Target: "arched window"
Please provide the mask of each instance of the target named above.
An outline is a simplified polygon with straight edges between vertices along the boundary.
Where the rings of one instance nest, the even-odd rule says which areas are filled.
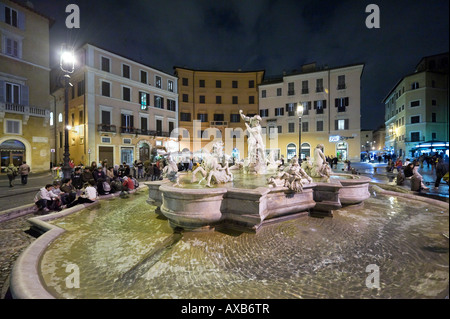
[[[287,158],[289,161],[292,157],[296,156],[297,152],[297,148],[295,144],[293,143],[291,143],[287,145]]]
[[[58,118],[58,122],[62,122],[63,120],[63,118],[62,113],[59,113]]]
[[[301,150],[302,156],[301,154],[302,158],[303,159],[307,157],[305,156],[311,156],[311,147],[309,143],[302,143]]]

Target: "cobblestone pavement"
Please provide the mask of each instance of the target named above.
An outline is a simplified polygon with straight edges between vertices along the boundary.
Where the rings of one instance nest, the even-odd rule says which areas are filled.
[[[32,213],[23,216],[4,221],[0,221],[0,299],[10,298],[9,291],[9,277],[15,261],[26,248],[29,245],[36,239],[30,230],[30,226],[26,219],[36,216]],[[38,190],[46,184],[52,182],[54,177],[49,173],[31,174],[27,185],[20,185],[20,179],[16,179],[15,183],[16,187],[10,188],[6,176],[0,176],[0,215],[5,210],[33,203],[34,196]],[[352,166],[357,170],[359,174],[372,178],[372,182],[391,185],[396,185],[395,181],[386,172],[385,168],[386,164],[358,163],[352,163]],[[449,194],[449,187],[447,183],[442,182],[438,190],[432,189],[433,185],[428,185],[430,189],[422,195],[442,199],[448,202]],[[423,175],[425,183],[434,183],[435,175],[431,169],[425,167],[418,172]],[[334,172],[342,173],[343,164],[339,163]],[[409,186],[401,186],[407,191]]]
[[[16,218],[0,223],[0,299],[10,298],[8,291],[9,285],[9,277],[15,261],[20,255],[36,238],[30,233],[30,228],[27,219],[34,217],[32,214]]]

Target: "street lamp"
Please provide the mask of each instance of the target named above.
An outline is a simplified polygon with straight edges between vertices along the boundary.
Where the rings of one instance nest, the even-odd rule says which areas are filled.
[[[68,100],[69,92],[69,86],[70,74],[74,72],[74,67],[75,61],[74,54],[73,50],[69,50],[64,44],[61,49],[60,66],[61,70],[65,73],[64,76],[65,98],[65,120],[64,124],[65,138],[63,160],[63,165],[62,169],[64,178],[71,177],[72,169],[69,164],[70,159],[69,146],[69,127],[68,123],[69,103],[69,98]]]
[[[299,119],[299,150],[298,154],[299,154],[298,158],[299,160],[299,164],[301,161],[301,153],[302,149],[301,140],[301,118],[303,114],[303,105],[302,103],[298,103],[297,110],[297,115]]]

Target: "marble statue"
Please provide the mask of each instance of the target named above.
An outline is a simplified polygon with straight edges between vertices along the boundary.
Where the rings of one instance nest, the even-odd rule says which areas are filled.
[[[323,152],[324,145],[322,144],[318,144],[314,151],[314,155],[312,165],[310,176],[312,177],[319,178],[327,179],[328,180],[331,174],[331,169],[329,165]]]
[[[164,167],[162,171],[162,174],[163,178],[166,178],[175,183],[173,186],[180,186],[179,182],[178,169],[177,163],[173,159],[170,153],[167,153],[162,155],[165,159],[167,163]]]
[[[203,160],[201,164],[198,168],[193,171],[191,182],[194,183],[198,181],[196,175],[199,171],[202,174],[203,178],[200,182],[204,179],[207,181],[206,186],[208,187],[212,187],[211,183],[214,182],[218,184],[223,183],[229,182],[233,180],[233,175],[230,171],[226,157],[223,152],[223,142],[214,142],[211,153],[204,153]],[[223,165],[221,164],[223,161]]]
[[[241,109],[239,112],[242,118],[245,122],[246,128],[249,133],[248,144],[248,156],[246,164],[246,168],[249,172],[259,174],[265,173],[266,167],[265,150],[265,146],[263,141],[261,124],[260,126],[261,117],[258,115],[251,117],[245,115]]]
[[[269,186],[278,187],[282,186],[287,187],[292,191],[301,193],[303,190],[303,186],[312,182],[313,181],[300,166],[296,157],[292,158],[289,166],[285,170],[280,172],[275,176],[269,177],[268,182]]]

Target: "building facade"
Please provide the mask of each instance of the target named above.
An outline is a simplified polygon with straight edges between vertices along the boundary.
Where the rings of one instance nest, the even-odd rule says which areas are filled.
[[[421,143],[432,141],[448,142],[449,133],[448,126],[449,107],[448,92],[448,53],[422,58],[416,68],[414,73],[405,76],[396,84],[383,101],[385,105],[385,125],[386,129],[385,146],[388,152],[397,156],[421,156],[415,151]],[[437,152],[431,148],[426,152]]]
[[[264,76],[264,71],[238,71],[234,72],[197,70],[175,67],[175,73],[178,78],[180,143],[180,150],[195,153],[199,152],[203,147],[210,148],[212,140],[222,140],[225,145],[225,152],[241,159],[247,156],[246,137],[244,140],[244,135],[246,128],[244,122],[239,113],[241,109],[246,116],[253,116],[258,114],[258,87]]]
[[[169,74],[90,44],[86,44],[76,51],[76,60],[75,71],[71,77],[71,86],[69,92],[69,144],[70,157],[77,164],[81,163],[88,165],[93,161],[99,162],[107,160],[109,165],[125,163],[131,164],[136,160],[148,161],[154,148],[165,147],[170,150],[178,150],[177,142],[170,139],[170,132],[177,126],[178,118],[177,78]],[[60,87],[53,92],[54,104],[52,114],[53,131],[56,151],[55,164],[63,162],[64,142],[64,88]],[[55,77],[56,85],[60,83],[61,75]]]
[[[363,64],[359,64],[334,68],[318,68],[315,63],[303,66],[300,73],[285,75],[281,78],[266,81],[259,86],[259,93],[260,101],[259,105],[263,131],[266,135],[266,152],[273,151],[277,157],[291,158],[299,153],[300,143],[302,158],[313,155],[313,151],[319,143],[324,145],[324,154],[328,156],[336,156],[342,160],[360,160],[360,81],[364,66]],[[303,105],[303,114],[299,119],[296,110],[299,105]]]
[[[17,166],[26,161],[34,173],[50,169],[49,124],[49,117],[50,113],[48,104],[50,71],[49,64],[49,28],[52,23],[50,19],[35,11],[32,6],[25,6],[15,1],[1,0],[0,5],[0,141],[1,164],[2,170],[12,162]]]

